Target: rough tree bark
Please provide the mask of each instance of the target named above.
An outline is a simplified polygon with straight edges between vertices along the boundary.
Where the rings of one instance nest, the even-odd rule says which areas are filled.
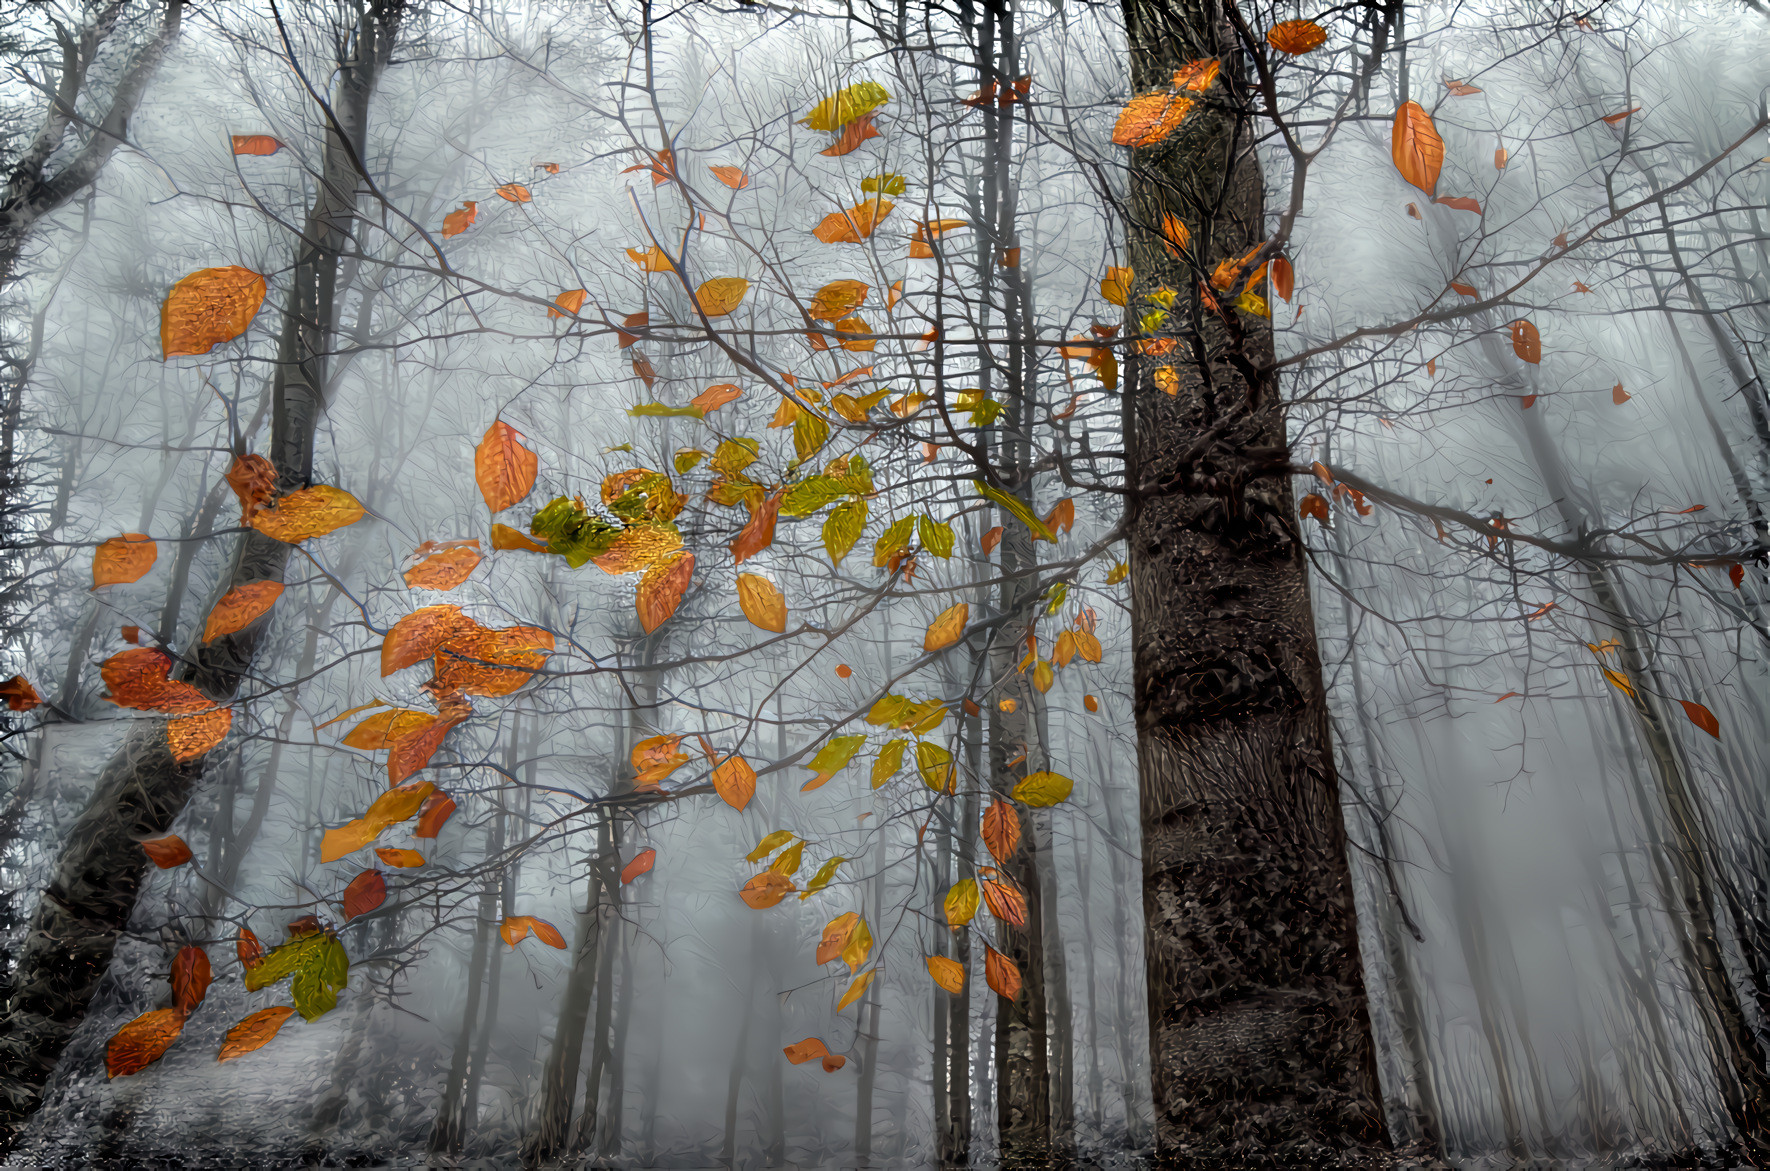
[[[1159,1158],[1169,1165],[1352,1165],[1379,1157],[1387,1145],[1366,1013],[1342,818],[1302,553],[1287,469],[1290,462],[1267,321],[1202,303],[1199,282],[1222,259],[1242,256],[1266,239],[1262,184],[1250,127],[1233,112],[1250,101],[1223,0],[1123,0],[1134,90],[1166,89],[1175,70],[1188,59],[1221,58],[1223,95],[1206,94],[1168,141],[1135,154],[1130,179],[1129,250],[1136,277],[1127,315],[1131,332],[1151,306],[1141,299],[1163,285],[1181,292],[1161,332],[1177,340],[1172,352],[1130,360],[1124,428],[1131,459],[1128,513],[1152,1077]],[[1165,213],[1190,229],[1190,248],[1175,256],[1158,232]],[[1158,389],[1152,371],[1171,362],[1179,392]]]
[[[138,842],[164,833],[183,808],[202,770],[201,761],[180,764],[170,754],[162,721],[140,719],[97,778],[91,801],[67,833],[61,857],[39,902],[17,962],[11,993],[0,1014],[0,1152],[9,1147],[41,1099],[42,1091],[69,1037],[84,1017],[136,901],[146,861]],[[301,235],[286,305],[272,390],[273,421],[269,456],[279,471],[279,492],[298,490],[310,473],[315,425],[325,408],[326,368],[338,262],[355,210],[370,96],[390,58],[404,0],[369,0],[347,42],[341,37],[336,87],[320,183]],[[219,703],[231,699],[252,663],[264,623],[196,648],[176,673]],[[253,531],[243,536],[220,592],[251,581],[282,579],[291,547]]]

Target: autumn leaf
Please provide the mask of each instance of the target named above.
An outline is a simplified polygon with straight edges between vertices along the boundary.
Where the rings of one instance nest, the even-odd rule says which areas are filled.
[[[1182,258],[1190,242],[1190,230],[1180,218],[1170,213],[1164,213],[1159,233],[1166,251],[1176,259]]]
[[[849,315],[866,301],[871,287],[859,280],[845,279],[827,283],[816,291],[806,314],[813,320],[827,320],[833,322]]]
[[[182,278],[171,287],[161,309],[161,335],[163,359],[208,354],[215,346],[237,338],[246,331],[264,301],[267,286],[264,276],[240,266],[202,269]]]
[[[1637,106],[1628,110],[1618,113],[1605,116],[1602,119],[1606,124],[1615,125],[1628,118],[1634,113],[1639,111],[1641,107]]]
[[[863,142],[882,136],[873,123],[873,115],[869,113],[856,118],[843,127],[835,142],[829,147],[819,152],[819,155],[829,157],[843,157],[858,149]]]
[[[814,756],[807,766],[815,775],[801,786],[801,792],[812,791],[822,786],[848,764],[865,740],[865,735],[852,735],[831,738]]]
[[[236,954],[243,968],[249,970],[255,968],[262,960],[264,950],[255,933],[249,928],[242,927],[239,931],[236,942]]]
[[[943,911],[950,928],[958,928],[968,924],[976,914],[981,902],[977,881],[973,879],[964,879],[952,885],[943,902]]]
[[[1304,496],[1299,503],[1299,515],[1305,517],[1312,517],[1325,527],[1331,527],[1328,503],[1324,497],[1315,493],[1311,493]]]
[[[980,884],[985,904],[994,918],[1017,927],[1025,927],[1028,911],[1024,895],[1014,887],[999,881],[985,880]]]
[[[785,493],[784,488],[768,496],[755,508],[748,522],[729,546],[734,556],[735,563],[739,564],[772,545],[778,512]]]
[[[587,290],[580,288],[561,292],[555,299],[555,308],[549,308],[548,313],[549,319],[575,315],[579,312],[587,298]]]
[[[1613,387],[1612,394],[1613,405],[1620,406],[1627,402],[1632,396],[1623,388],[1623,384],[1619,383]]]
[[[1193,104],[1192,99],[1180,94],[1167,91],[1155,91],[1134,97],[1122,110],[1114,126],[1111,140],[1116,145],[1140,148],[1154,145],[1166,139],[1181,123]]]
[[[507,183],[496,188],[496,193],[507,201],[521,203],[527,203],[532,201],[531,193],[525,186],[514,183]]]
[[[759,628],[779,633],[784,631],[788,611],[782,593],[773,583],[758,575],[740,574],[737,579],[736,587],[741,608],[750,622]]]
[[[93,588],[134,582],[150,571],[157,559],[157,543],[146,535],[138,533],[125,533],[120,536],[107,539],[96,547],[92,564]]]
[[[1009,795],[1015,800],[1036,808],[1050,807],[1067,800],[1073,789],[1073,780],[1058,774],[1046,771],[1040,771],[1029,774],[1015,786]]]
[[[918,772],[929,789],[937,793],[950,794],[956,790],[956,772],[951,751],[932,741],[924,740],[916,745],[916,758]]]
[[[478,627],[478,623],[463,614],[460,606],[445,604],[421,608],[399,619],[384,638],[381,653],[381,673],[382,677],[431,657],[444,642],[466,629]]]
[[[753,909],[761,910],[773,907],[796,889],[791,879],[784,875],[770,870],[758,875],[748,881],[739,893],[744,902]]]
[[[1110,303],[1121,307],[1126,305],[1134,278],[1133,268],[1125,267],[1109,267],[1107,275],[1099,284],[1099,290],[1103,298]]]
[[[1090,713],[1096,713],[1099,709],[1099,702],[1097,697],[1091,694],[1083,696],[1084,709]]]
[[[998,800],[993,802],[982,818],[981,832],[983,840],[991,855],[999,862],[1005,863],[1015,853],[1021,837],[1021,828],[1018,814],[1011,805]]]
[[[1678,700],[1691,722],[1718,740],[1721,738],[1718,720],[1711,711],[1702,704],[1686,700]]]
[[[437,716],[420,710],[395,708],[378,713],[362,721],[343,737],[340,743],[349,747],[374,751],[390,747],[401,739],[418,732],[436,722]]]
[[[396,868],[416,868],[425,865],[426,861],[420,852],[410,849],[381,847],[376,849],[376,853],[383,863]]]
[[[643,850],[630,861],[621,871],[620,878],[623,885],[631,883],[654,867],[657,850],[649,848]]]
[[[9,710],[16,712],[28,712],[41,704],[41,698],[35,688],[21,675],[16,675],[0,684],[0,698],[4,699]]]
[[[200,1005],[211,982],[212,973],[209,958],[201,947],[187,945],[179,950],[174,958],[169,978],[172,987],[174,1008],[188,1015]]]
[[[1521,319],[1509,324],[1514,352],[1519,358],[1528,363],[1537,364],[1541,361],[1541,340],[1537,328],[1529,321]]]
[[[712,770],[710,779],[718,796],[734,809],[743,810],[756,792],[756,772],[742,756],[734,754],[725,759]]]
[[[121,1027],[109,1040],[106,1052],[107,1077],[131,1076],[160,1058],[181,1033],[187,1016],[179,1008],[161,1008],[142,1014]]]
[[[218,601],[208,617],[202,638],[204,642],[239,631],[267,612],[284,591],[284,583],[266,580],[242,585],[231,590]]]
[[[853,980],[836,1005],[836,1011],[840,1012],[859,998],[865,991],[878,971],[876,968],[859,975]]]
[[[1469,96],[1483,92],[1480,88],[1457,81],[1445,81],[1444,83],[1451,96]]]
[[[107,700],[123,708],[160,711],[170,714],[188,714],[205,711],[214,707],[214,703],[189,683],[168,679],[173,660],[157,648],[136,647],[109,657],[100,665],[100,677],[108,689]]]
[[[878,225],[895,207],[893,202],[877,196],[858,203],[845,211],[834,212],[825,217],[813,233],[818,240],[826,244],[847,243],[859,243],[871,236]]]
[[[861,916],[855,912],[848,912],[831,919],[824,928],[815,955],[815,965],[822,966],[840,957],[861,923]]]
[[[549,548],[545,545],[534,541],[516,529],[500,523],[493,523],[491,533],[491,546],[494,551],[523,551],[539,553],[547,553]]]
[[[413,833],[416,838],[433,839],[437,837],[441,829],[457,808],[456,802],[447,793],[435,792],[426,798],[420,807],[418,821]]]
[[[170,720],[167,726],[168,747],[174,759],[182,763],[205,755],[221,742],[231,728],[233,715],[231,707],[220,707],[209,711]]]
[[[231,135],[231,146],[233,155],[268,156],[276,153],[283,145],[278,139],[269,135]]]
[[[808,115],[798,121],[814,131],[833,131],[890,101],[890,96],[883,86],[875,82],[867,81],[846,87],[819,102]]]
[[[927,628],[924,640],[924,651],[931,653],[948,647],[959,641],[968,618],[969,610],[968,603],[960,602],[941,612]]]
[[[1632,699],[1636,698],[1636,692],[1633,685],[1626,675],[1609,668],[1600,668],[1607,681],[1620,691],[1627,695]]]
[[[535,916],[519,915],[506,917],[500,927],[500,936],[512,949],[531,933],[544,944],[557,949],[565,949],[566,942],[562,934],[550,923]]]
[[[1447,286],[1452,290],[1464,296],[1475,297],[1479,296],[1478,290],[1474,286],[1463,283],[1453,281]]]
[[[1496,169],[1505,169],[1508,161],[1508,153],[1505,147],[1501,147],[1495,149],[1494,156],[1494,164]]]
[[[820,1039],[809,1037],[800,1042],[784,1047],[783,1052],[791,1064],[798,1065],[829,1056],[829,1050]]]
[[[901,770],[903,758],[909,741],[899,738],[890,741],[882,747],[871,770],[870,781],[871,788],[878,789]]]
[[[1428,114],[1417,102],[1410,101],[1403,104],[1395,114],[1392,130],[1392,158],[1397,169],[1404,179],[1430,196],[1434,194],[1444,157],[1444,144]]]
[[[649,635],[673,615],[691,581],[695,562],[694,554],[686,551],[660,561],[647,570],[641,580],[636,594],[636,610],[642,626]]]
[[[928,956],[925,961],[930,976],[937,985],[949,993],[957,996],[963,992],[965,977],[965,966],[953,959],[941,956]]]
[[[295,1010],[289,1006],[273,1006],[247,1016],[228,1030],[217,1058],[218,1063],[234,1059],[261,1048],[274,1038]]]
[[[735,190],[740,190],[746,188],[750,181],[748,176],[739,168],[727,166],[712,166],[708,169],[721,183]]]
[[[359,873],[346,887],[341,901],[344,917],[347,922],[376,909],[382,905],[386,897],[386,885],[384,876],[377,870],[366,870]]]
[[[511,694],[532,680],[545,664],[546,655],[554,649],[556,640],[552,633],[538,627],[524,626],[490,629],[476,623],[456,633],[437,648],[435,660],[436,686],[445,691],[456,691],[464,695],[499,696]]]
[[[435,785],[426,781],[414,781],[402,784],[381,794],[367,809],[362,818],[354,819],[344,826],[325,831],[321,845],[321,863],[335,861],[368,845],[387,827],[412,817],[435,789]]]
[[[446,239],[462,234],[475,222],[477,214],[477,204],[473,201],[464,201],[458,210],[445,214],[443,221],[442,236]]]
[[[1173,89],[1200,92],[1208,90],[1218,77],[1220,69],[1220,61],[1216,58],[1206,58],[1190,61],[1184,64],[1174,73],[1170,84]]]
[[[141,842],[142,849],[149,859],[160,869],[170,869],[193,860],[193,855],[189,847],[180,836],[173,834]]]
[[[742,301],[750,284],[747,279],[736,277],[717,277],[704,282],[697,289],[695,296],[696,303],[704,315],[710,318],[728,315],[734,311]]]
[[[1009,1001],[1016,1000],[1022,985],[1022,978],[1018,966],[1006,956],[986,944],[985,971],[987,985],[1000,996]]]
[[[676,271],[674,264],[666,253],[653,244],[642,251],[630,247],[626,249],[628,256],[643,272],[652,273],[672,272]]]
[[[255,512],[273,500],[278,476],[274,467],[268,459],[256,454],[238,455],[224,478],[242,504],[241,525],[249,525]]]
[[[284,543],[297,544],[355,523],[367,514],[362,504],[347,491],[328,485],[314,485],[278,498],[266,509],[256,512],[251,521],[252,527],[267,536]]]
[[[1266,40],[1276,50],[1294,56],[1305,54],[1323,45],[1326,40],[1326,31],[1314,22],[1307,20],[1293,20],[1277,24],[1267,32]]]
[[[538,469],[538,456],[521,443],[522,434],[501,420],[497,420],[487,430],[475,451],[475,479],[490,511],[496,513],[512,506],[527,497],[533,487]]]
[[[1482,211],[1479,202],[1471,198],[1465,197],[1448,196],[1444,197],[1435,197],[1433,201],[1439,205],[1449,207],[1456,210],[1463,210],[1478,214]]]

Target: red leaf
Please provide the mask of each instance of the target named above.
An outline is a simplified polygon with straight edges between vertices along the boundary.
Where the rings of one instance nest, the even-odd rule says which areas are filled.
[[[174,1006],[187,1015],[194,1010],[203,1000],[211,980],[211,965],[205,951],[197,946],[185,946],[175,956],[170,975],[173,994]]]
[[[1720,733],[1718,721],[1711,711],[1701,704],[1685,700],[1679,700],[1691,722],[1715,738],[1720,740]]]
[[[144,851],[157,867],[164,869],[176,867],[192,860],[193,854],[182,838],[177,835],[168,835],[140,843]]]
[[[633,858],[624,868],[621,873],[621,883],[626,884],[630,883],[653,868],[656,856],[656,849],[646,849]]]
[[[1473,212],[1480,215],[1481,209],[1480,205],[1476,200],[1466,197],[1447,196],[1435,198],[1434,202],[1453,209]]]
[[[382,873],[377,870],[364,870],[345,889],[342,902],[345,920],[348,921],[372,911],[382,905],[386,897],[386,884]]]
[[[435,792],[425,799],[420,808],[417,826],[414,832],[414,837],[425,838],[435,838],[442,827],[457,808],[456,802],[447,794],[442,792]]]

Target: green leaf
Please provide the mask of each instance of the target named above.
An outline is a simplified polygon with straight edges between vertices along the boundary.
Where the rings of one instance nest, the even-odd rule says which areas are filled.
[[[919,538],[924,549],[943,559],[951,557],[955,541],[954,531],[949,524],[935,520],[926,514],[921,514],[918,523]]]
[[[294,1005],[305,1020],[312,1021],[336,1006],[339,991],[346,986],[348,979],[349,959],[344,947],[333,935],[317,936],[322,942],[316,952],[296,973],[291,988]]]
[[[915,516],[909,516],[892,523],[875,543],[874,566],[882,566],[886,564],[891,555],[908,547],[916,521]]]
[[[951,752],[937,744],[925,740],[918,743],[916,753],[918,771],[927,786],[937,793],[949,793],[953,791],[955,778]]]
[[[803,848],[805,843],[801,840],[796,842],[788,849],[784,850],[769,868],[771,872],[778,873],[790,878],[796,873],[801,864]]]
[[[864,742],[866,736],[858,734],[831,738],[814,756],[807,766],[822,778],[832,776],[846,766]]]
[[[328,938],[324,933],[315,933],[293,938],[270,950],[258,965],[244,972],[244,984],[247,991],[258,991],[288,977],[309,962],[318,952]]]
[[[908,698],[900,695],[888,694],[874,703],[865,718],[867,723],[877,726],[896,726],[913,705]]]
[[[839,481],[828,476],[817,475],[809,477],[789,487],[779,509],[779,516],[800,517],[809,515],[846,495],[847,491]]]
[[[829,425],[822,417],[810,411],[801,409],[794,423],[794,443],[798,459],[802,462],[809,459],[819,451],[828,440],[830,433]]]
[[[635,405],[626,412],[633,417],[683,417],[702,418],[704,413],[701,408],[689,405],[675,407],[654,402]]]
[[[823,542],[834,567],[838,567],[863,533],[868,517],[868,504],[864,499],[849,501],[833,509],[825,521],[822,531]]]
[[[621,528],[589,512],[574,500],[560,496],[551,501],[533,517],[530,523],[530,534],[547,539],[549,552],[563,556],[571,567],[578,569],[595,557],[605,553],[621,533]]]
[[[952,405],[952,411],[970,413],[972,425],[980,427],[988,426],[994,422],[1005,408],[1005,404],[986,397],[980,390],[963,391],[956,395]]]
[[[1068,582],[1060,581],[1052,585],[1046,592],[1048,600],[1045,612],[1047,616],[1054,615],[1063,604],[1066,598],[1068,589]]]
[[[875,490],[870,468],[865,458],[857,454],[849,457],[847,474],[839,479],[845,490],[858,495],[871,496]]]
[[[903,757],[909,740],[899,737],[887,743],[880,751],[871,771],[871,788],[878,789],[902,769]]]
[[[759,442],[753,438],[739,437],[720,441],[711,458],[710,465],[714,470],[727,477],[735,477],[759,458]]]
[[[678,474],[685,474],[693,469],[706,457],[706,453],[698,449],[685,448],[677,451],[674,457],[673,465]]]
[[[885,173],[880,175],[862,179],[861,190],[864,192],[896,196],[904,195],[906,188],[906,179],[899,173]]]
[[[801,902],[828,886],[833,879],[840,865],[848,859],[842,856],[834,856],[820,867],[799,897]]]
[[[1056,536],[1031,510],[1026,504],[1013,496],[992,487],[980,480],[973,479],[973,483],[980,493],[1019,520],[1032,532],[1034,539],[1056,543]]]

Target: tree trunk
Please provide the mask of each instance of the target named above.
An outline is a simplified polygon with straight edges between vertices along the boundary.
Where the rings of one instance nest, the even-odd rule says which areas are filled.
[[[1206,97],[1168,141],[1134,155],[1130,184],[1129,251],[1136,278],[1127,317],[1134,333],[1147,294],[1163,285],[1180,291],[1163,332],[1179,343],[1160,363],[1134,355],[1128,363],[1124,431],[1130,455],[1128,516],[1152,1077],[1159,1156],[1168,1162],[1198,1165],[1349,1165],[1387,1145],[1365,1006],[1345,837],[1301,547],[1295,526],[1283,408],[1273,373],[1270,326],[1261,318],[1205,307],[1198,293],[1200,276],[1265,241],[1263,191],[1250,128],[1220,98]],[[1138,92],[1165,87],[1186,60],[1219,56],[1230,103],[1248,106],[1242,67],[1220,0],[1124,0],[1133,85]],[[1188,225],[1191,249],[1176,257],[1165,248],[1158,228],[1167,213]],[[1156,387],[1152,370],[1170,361],[1178,378],[1177,394]]]
[[[43,1087],[70,1035],[84,1016],[135,904],[147,860],[138,841],[163,834],[183,809],[202,762],[179,763],[170,754],[162,720],[137,720],[123,745],[99,774],[91,802],[68,831],[60,860],[39,902],[17,964],[12,992],[0,1015],[0,1151],[9,1147],[40,1100]],[[321,183],[302,235],[284,316],[273,390],[274,415],[270,449],[282,493],[304,486],[311,464],[314,428],[325,406],[327,330],[332,319],[337,262],[356,211],[358,171],[370,97],[390,57],[402,0],[372,0],[357,25],[353,61],[340,63],[334,125],[328,135]],[[230,700],[249,671],[264,623],[202,645],[179,673],[219,703]],[[254,532],[246,534],[220,591],[253,581],[281,579],[292,547]]]

